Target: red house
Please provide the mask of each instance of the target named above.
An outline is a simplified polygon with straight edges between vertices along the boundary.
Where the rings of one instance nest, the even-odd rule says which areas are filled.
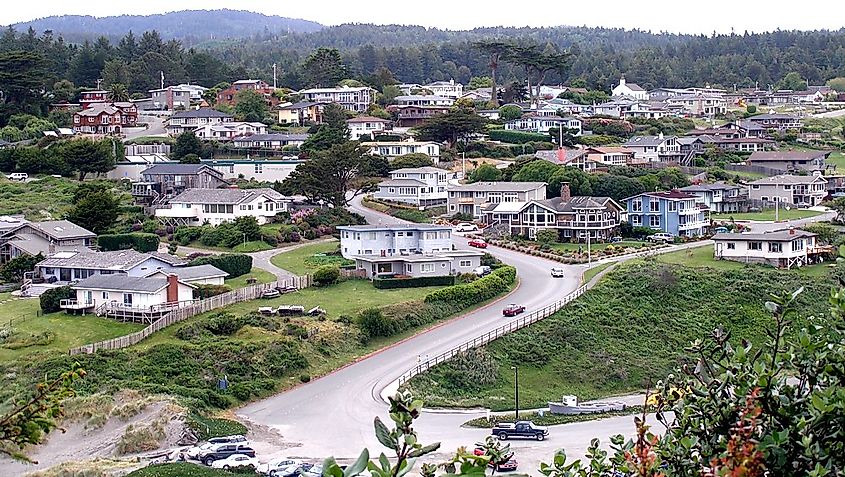
[[[108,102],[108,96],[109,92],[104,90],[93,90],[89,91],[82,91],[80,94],[80,104],[82,105],[82,109],[86,109],[95,104]]]
[[[237,80],[228,88],[219,92],[217,96],[217,103],[233,106],[237,103],[237,93],[243,90],[250,89],[254,90],[264,96],[268,106],[273,107],[279,103],[278,99],[272,96],[273,88],[265,82],[260,80]]]
[[[122,133],[125,127],[132,127],[136,126],[138,113],[136,105],[130,102],[116,102],[114,103],[101,103],[93,104],[81,111],[75,113],[73,119],[73,131],[79,133],[106,134],[118,134]]]

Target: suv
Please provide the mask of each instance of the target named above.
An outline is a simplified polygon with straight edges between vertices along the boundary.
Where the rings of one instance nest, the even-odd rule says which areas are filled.
[[[674,241],[674,236],[670,233],[660,232],[662,233],[658,233],[648,236],[647,239],[648,241],[655,242],[669,243]]]
[[[237,443],[246,444],[248,439],[242,435],[229,435],[231,436],[216,437],[208,439],[208,443],[213,444],[233,443]]]
[[[455,227],[455,231],[458,232],[469,232],[478,231],[478,227],[474,224],[464,222],[466,223],[460,223]]]
[[[255,452],[251,447],[242,444],[228,443],[221,444],[214,444],[209,448],[204,450],[199,453],[198,458],[201,462],[208,466],[216,460],[223,459],[235,454],[243,454],[251,457],[255,457]]]
[[[17,172],[8,175],[7,178],[10,180],[24,181],[29,178],[27,173],[21,173]]]
[[[490,266],[482,265],[483,266],[476,267],[473,271],[477,276],[482,277],[483,277],[492,273],[492,270]]]
[[[532,421],[519,421],[515,423],[501,423],[493,427],[491,434],[496,436],[501,440],[505,440],[511,438],[532,438],[542,442],[549,434],[548,428],[537,426]]]

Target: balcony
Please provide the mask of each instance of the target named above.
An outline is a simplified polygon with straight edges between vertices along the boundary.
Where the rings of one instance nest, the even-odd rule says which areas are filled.
[[[619,222],[614,220],[596,221],[582,221],[573,220],[569,221],[558,221],[556,226],[560,227],[580,229],[601,229],[612,228],[618,226]]]
[[[470,197],[461,197],[457,198],[457,203],[462,204],[473,204],[474,202],[474,198]]]
[[[93,308],[93,303],[78,302],[76,299],[60,299],[60,308],[68,310],[83,310]]]
[[[166,208],[156,209],[156,217],[182,218],[190,218],[199,216],[199,209],[194,207],[190,208],[183,208]]]

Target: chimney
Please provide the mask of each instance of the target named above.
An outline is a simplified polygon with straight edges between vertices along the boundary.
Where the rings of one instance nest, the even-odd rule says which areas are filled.
[[[562,182],[561,185],[561,190],[560,188],[562,202],[569,202],[571,199],[571,195],[570,184],[567,182]]]
[[[789,227],[789,235],[794,235],[795,233],[794,227]]]
[[[179,301],[178,296],[178,276],[174,274],[167,274],[167,289],[166,287],[167,294],[167,303],[175,303]]]
[[[48,248],[48,255],[51,255],[55,253],[56,251],[55,243],[51,240],[49,243]]]
[[[620,78],[619,86],[624,86],[626,83],[626,81],[624,76],[623,74]]]
[[[664,140],[664,135],[662,131],[660,132],[659,133],[658,138],[662,140],[663,138]]]

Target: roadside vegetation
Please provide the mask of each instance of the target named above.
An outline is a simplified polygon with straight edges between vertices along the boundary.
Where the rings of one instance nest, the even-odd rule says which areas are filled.
[[[724,220],[732,220],[767,221],[774,221],[776,217],[776,213],[775,209],[767,209],[759,212],[734,213],[716,214],[712,214],[711,219],[715,221]],[[818,216],[822,214],[822,212],[804,209],[797,209],[793,208],[788,210],[781,207],[777,214],[778,220],[795,220]]]
[[[363,205],[369,208],[406,221],[417,223],[431,223],[433,219],[446,213],[445,206],[441,207],[431,207],[421,210],[417,207],[406,204],[401,204],[391,203],[373,198],[368,196],[361,200]]]
[[[539,426],[548,426],[598,420],[612,417],[634,415],[642,412],[644,406],[630,406],[623,410],[589,414],[571,415],[553,414],[546,411],[542,416],[536,412],[520,412],[518,420],[528,420]],[[468,421],[463,424],[464,427],[483,428],[488,429],[501,423],[516,422],[513,413],[498,414],[491,415],[489,419],[485,417],[477,418]]]

